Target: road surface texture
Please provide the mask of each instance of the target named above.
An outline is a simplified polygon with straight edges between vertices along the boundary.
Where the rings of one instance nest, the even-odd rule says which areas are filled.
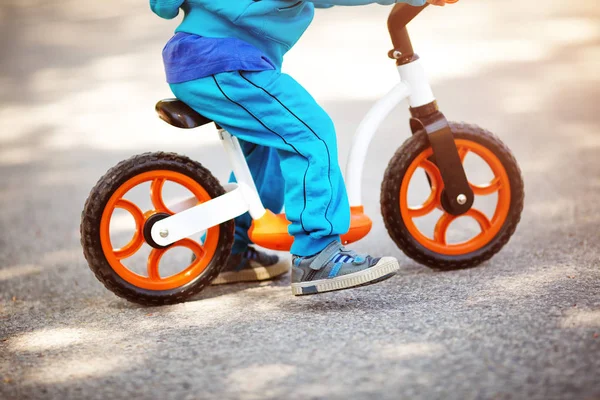
[[[373,233],[352,247],[360,251],[397,256],[402,268],[396,277],[376,286],[295,299],[290,293],[289,276],[271,283],[210,288],[185,304],[147,309],[117,298],[100,284],[87,267],[80,248],[78,226],[84,201],[98,178],[119,161],[147,150],[172,150],[199,160],[223,180],[229,171],[213,128],[181,132],[155,118],[153,104],[170,93],[163,78],[160,51],[177,23],[153,17],[145,1],[129,0],[2,0],[0,10],[0,399],[339,399],[343,398],[410,399],[600,399],[600,8],[596,0],[528,2],[520,0],[464,0],[453,6],[426,10],[411,26],[414,44],[428,72],[441,108],[450,119],[475,123],[494,131],[514,152],[521,164],[526,186],[526,202],[522,222],[508,246],[493,259],[475,269],[444,273],[433,271],[406,258],[387,235],[379,211],[379,188],[388,160],[409,135],[406,107],[402,106],[387,120],[370,148],[363,189],[365,208],[374,221]],[[341,161],[344,165],[354,130],[369,106],[398,80],[394,65],[385,56],[390,47],[385,25],[388,8],[372,7],[322,10],[300,44],[288,55],[286,69],[307,87],[331,114],[339,131]]]

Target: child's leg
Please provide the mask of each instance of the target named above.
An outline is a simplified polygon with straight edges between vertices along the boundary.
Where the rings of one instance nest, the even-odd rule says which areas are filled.
[[[240,143],[250,170],[254,180],[264,207],[276,213],[280,213],[283,207],[284,195],[285,190],[283,177],[281,171],[279,157],[275,149],[240,140]],[[248,236],[248,232],[252,222],[251,216],[247,213],[235,219],[235,241],[233,247],[233,254],[239,254],[245,252],[251,242]],[[235,182],[235,178],[232,172],[229,182]]]
[[[350,221],[349,205],[344,184],[337,160],[337,148],[334,126],[326,113],[302,87],[289,76],[273,71],[252,73],[224,73],[208,78],[171,86],[175,95],[202,114],[213,119],[237,137],[246,141],[277,149],[280,160],[281,171],[285,181],[285,200],[286,214],[291,223],[290,232],[295,238],[293,246],[292,290],[295,295],[311,294],[343,289],[379,282],[392,276],[399,268],[397,260],[391,257],[377,258],[366,255],[359,255],[342,247],[338,237],[349,229]]]
[[[243,140],[278,149],[282,171],[285,181],[285,197],[286,215],[291,222],[290,233],[295,237],[292,254],[308,257],[319,252],[349,229],[350,216],[347,196],[337,157],[337,146],[334,127],[330,118],[305,89],[290,77],[275,71],[265,71],[253,73],[227,73],[171,86],[176,96],[207,117],[215,120],[234,135]]]

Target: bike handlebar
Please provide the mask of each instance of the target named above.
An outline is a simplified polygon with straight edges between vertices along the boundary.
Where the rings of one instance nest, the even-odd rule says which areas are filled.
[[[410,40],[407,32],[406,25],[430,4],[428,3],[419,7],[415,7],[405,3],[398,3],[393,8],[388,19],[388,28],[394,48],[390,53],[391,58],[398,60],[398,63],[402,63],[411,60],[414,54]],[[458,2],[460,0],[445,0],[445,2],[451,4]]]

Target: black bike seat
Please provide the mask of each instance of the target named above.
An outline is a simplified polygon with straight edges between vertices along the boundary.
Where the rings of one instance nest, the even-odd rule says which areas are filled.
[[[174,98],[161,100],[157,103],[155,109],[161,119],[173,126],[184,129],[191,129],[213,122],[213,121],[203,116],[181,101]]]

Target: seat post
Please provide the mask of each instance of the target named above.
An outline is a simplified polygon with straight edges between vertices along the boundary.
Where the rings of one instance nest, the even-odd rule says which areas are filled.
[[[240,145],[238,139],[223,129],[219,129],[219,135],[229,159],[238,184],[247,203],[249,208],[249,213],[254,220],[259,219],[265,215],[266,211],[259,196],[257,188]]]

